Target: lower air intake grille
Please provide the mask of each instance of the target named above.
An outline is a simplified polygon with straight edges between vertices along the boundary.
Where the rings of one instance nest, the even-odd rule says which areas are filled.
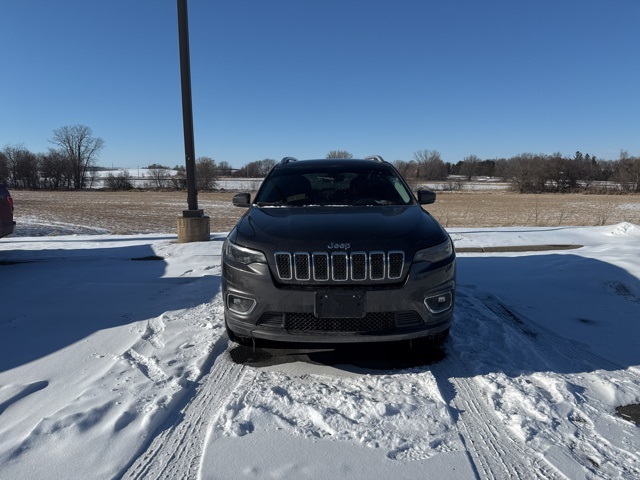
[[[390,331],[395,328],[395,316],[394,312],[369,312],[362,318],[317,318],[313,313],[285,313],[285,329],[292,331],[340,332],[381,332]]]
[[[283,323],[283,313],[279,312],[265,312],[260,318],[257,323],[258,325],[276,327],[282,327]]]

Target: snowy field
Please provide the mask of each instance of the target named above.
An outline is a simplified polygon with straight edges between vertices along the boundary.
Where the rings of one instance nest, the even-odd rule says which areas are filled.
[[[173,234],[110,235],[16,236],[0,239],[0,479],[174,478],[231,479],[516,478],[597,479],[640,478],[640,437],[636,424],[615,414],[618,407],[640,404],[640,225],[622,223],[600,227],[449,229],[459,251],[497,247],[581,245],[576,249],[459,254],[456,313],[451,336],[440,351],[410,352],[407,344],[295,350],[266,344],[254,351],[229,342],[224,332],[220,294],[220,250],[225,233],[212,234],[210,243],[178,244]]]
[[[96,172],[95,180],[92,183],[91,188],[95,188],[100,189],[105,187],[106,180],[109,175],[118,176],[126,175],[135,188],[154,188],[158,186],[157,182],[154,178],[154,171],[147,168],[131,168],[127,169],[100,170]],[[233,190],[239,190],[256,191],[262,182],[263,178],[254,178],[227,177],[216,180],[216,189]],[[166,180],[177,175],[178,171],[171,169],[166,169]]]

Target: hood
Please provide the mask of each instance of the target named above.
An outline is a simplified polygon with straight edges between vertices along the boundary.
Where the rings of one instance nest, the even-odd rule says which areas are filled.
[[[433,218],[417,204],[406,206],[365,206],[329,207],[321,206],[299,207],[262,207],[252,206],[239,222],[232,235],[232,240],[238,244],[257,249],[269,254],[279,251],[295,252],[300,251],[308,252],[334,250],[369,251],[401,249],[411,256],[417,250],[441,243],[447,238],[447,234]]]

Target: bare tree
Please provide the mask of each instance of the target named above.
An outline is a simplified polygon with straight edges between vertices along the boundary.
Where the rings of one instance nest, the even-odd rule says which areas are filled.
[[[230,163],[226,161],[219,161],[217,165],[217,172],[218,176],[231,176],[233,169]]]
[[[169,182],[172,187],[177,190],[183,190],[187,188],[186,175],[186,169],[184,165],[176,165],[173,169],[176,173],[169,178]]]
[[[464,158],[461,164],[460,169],[460,174],[466,177],[467,181],[471,181],[473,177],[479,175],[479,169],[481,160],[475,155],[471,155]]]
[[[6,155],[0,150],[0,184],[5,184],[9,183],[9,170],[8,159]]]
[[[133,189],[133,182],[131,176],[127,170],[123,170],[123,171],[116,175],[109,173],[105,180],[105,184],[106,188],[113,190],[129,190]]]
[[[259,162],[259,176],[264,177],[267,175],[276,164],[276,160],[267,158],[260,161]]]
[[[401,175],[406,179],[412,179],[416,177],[417,166],[416,161],[412,160],[408,162],[403,160],[396,160],[391,162]]]
[[[569,169],[568,160],[559,153],[555,153],[544,158],[542,167],[545,178],[545,185],[546,189],[550,189],[559,192],[564,192],[569,188],[570,182],[568,172]]]
[[[622,150],[620,153],[619,159],[616,164],[616,172],[613,177],[619,182],[621,187],[624,191],[637,193],[640,192],[640,157],[632,157],[626,150]]]
[[[234,176],[240,177],[251,178],[261,178],[266,176],[269,172],[276,164],[276,160],[272,159],[266,159],[262,160],[250,162],[235,172]]]
[[[349,159],[353,158],[353,155],[347,151],[343,150],[330,150],[326,156],[327,159]]]
[[[419,150],[414,153],[414,159],[417,164],[417,177],[426,180],[445,180],[448,175],[448,170],[447,166],[442,160],[439,152],[435,150]]]
[[[39,165],[38,156],[27,149],[21,144],[16,146],[8,146],[4,148],[3,153],[7,161],[8,172],[12,180],[13,185],[31,189],[39,188],[40,184],[39,177]]]
[[[83,125],[74,125],[70,126],[64,126],[53,131],[53,136],[49,141],[60,148],[65,155],[72,166],[73,176],[73,188],[80,189],[84,187],[89,169],[95,162],[100,151],[104,145],[104,141],[98,137],[94,137],[90,127]]]
[[[508,163],[509,161],[505,158],[496,159],[494,163],[493,176],[499,177],[506,181],[508,176]]]
[[[545,191],[548,177],[547,164],[545,155],[527,153],[523,153],[508,160],[504,170],[505,179],[511,182],[514,189],[521,193],[540,193]]]
[[[159,189],[167,187],[169,183],[169,179],[170,175],[168,167],[157,164],[150,164],[148,168],[149,175],[151,179],[150,182],[151,186]]]
[[[55,189],[70,188],[72,183],[73,173],[67,160],[65,154],[58,150],[50,149],[48,154],[41,155],[40,166],[40,174],[45,188]]]
[[[196,174],[197,186],[199,190],[214,190],[216,179],[216,164],[215,160],[209,157],[199,157],[196,162]]]

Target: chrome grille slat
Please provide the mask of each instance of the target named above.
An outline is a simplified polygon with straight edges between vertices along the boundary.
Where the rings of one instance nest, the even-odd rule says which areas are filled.
[[[276,252],[275,255],[276,266],[279,278],[283,280],[292,280],[292,275],[291,254],[284,252]]]
[[[276,268],[276,273],[279,279],[285,281],[307,281],[324,282],[328,281],[339,282],[353,281],[357,282],[366,281],[398,280],[402,278],[405,261],[405,255],[403,251],[397,250],[386,252],[380,251],[364,252],[360,251],[348,253],[343,251],[333,252],[293,252],[276,252],[274,256]]]
[[[321,252],[315,252],[312,254],[313,266],[313,279],[316,281],[325,281],[329,280],[329,257],[327,253]]]
[[[398,279],[401,277],[404,264],[404,252],[400,251],[389,251],[388,254],[388,263],[387,270],[389,279]]]
[[[331,255],[331,262],[332,280],[337,281],[344,281],[348,280],[349,273],[348,270],[349,265],[348,258],[348,254],[345,252],[332,252]]]
[[[381,280],[385,278],[385,252],[371,252],[369,255],[370,272],[370,276],[371,280]]]
[[[310,259],[308,253],[300,252],[295,252],[294,256],[295,276],[296,280],[300,280],[304,281],[306,280],[310,280]]]
[[[351,279],[355,281],[362,281],[367,279],[367,256],[365,252],[352,252],[351,255]]]

